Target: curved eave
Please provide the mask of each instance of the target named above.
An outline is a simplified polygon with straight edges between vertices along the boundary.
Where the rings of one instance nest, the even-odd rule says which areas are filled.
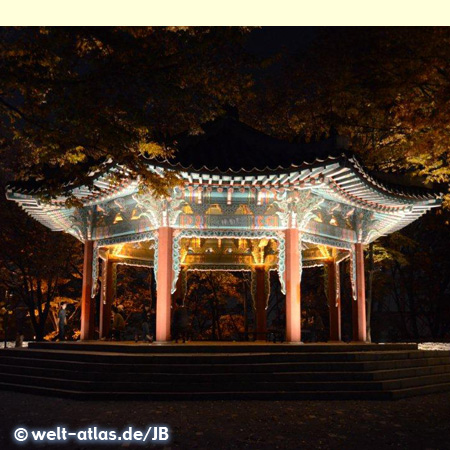
[[[351,203],[364,208],[378,208],[382,209],[401,208],[416,205],[431,207],[440,205],[444,193],[421,189],[404,189],[394,186],[390,186],[377,180],[364,170],[357,160],[343,154],[338,157],[330,157],[326,159],[316,159],[315,161],[298,165],[293,165],[288,168],[279,167],[275,168],[257,169],[250,171],[241,171],[236,173],[232,171],[223,172],[206,168],[204,171],[194,170],[180,166],[172,166],[172,170],[179,170],[186,183],[197,185],[212,185],[216,184],[237,186],[249,184],[269,188],[277,188],[302,187],[302,183],[309,182],[312,188],[316,182],[317,186],[325,180],[326,184],[335,186],[335,191],[340,193],[342,198]]]
[[[26,213],[39,222],[53,231],[68,231],[71,227],[71,218],[72,210],[56,205],[44,204],[37,199],[30,195],[19,194],[7,190],[7,198],[16,202]]]
[[[354,175],[382,194],[389,194],[395,197],[401,197],[410,200],[425,200],[443,196],[442,192],[435,192],[422,188],[407,188],[390,185],[374,178],[361,164],[356,157],[342,153],[336,156],[329,156],[325,158],[317,158],[312,161],[306,161],[299,165],[293,164],[287,167],[284,166],[244,169],[238,171],[231,169],[224,171],[216,167],[212,168],[205,166],[198,168],[192,166],[184,166],[180,164],[173,164],[167,160],[158,162],[158,166],[164,168],[186,173],[199,180],[202,178],[208,179],[208,175],[213,175],[228,179],[234,179],[241,182],[242,177],[257,177],[266,176],[270,177],[269,184],[276,185],[283,175],[287,175],[307,169],[313,169],[322,166],[326,166],[332,163],[338,163],[343,167],[347,167],[353,169]]]
[[[270,184],[279,184],[280,177],[296,172],[323,166],[337,162],[343,167],[353,168],[354,174],[373,188],[378,190],[382,193],[391,194],[397,197],[402,197],[406,199],[421,200],[442,196],[442,193],[434,192],[428,189],[420,188],[409,188],[397,186],[378,180],[369,173],[352,153],[342,151],[334,154],[330,154],[323,158],[307,159],[299,164],[292,164],[288,166],[260,167],[256,166],[250,169],[244,169],[236,170],[232,169],[222,170],[217,167],[212,168],[205,165],[201,167],[187,166],[167,160],[159,160],[155,159],[149,160],[148,166],[150,170],[162,174],[166,170],[171,170],[190,175],[197,179],[211,175],[218,176],[223,179],[235,179],[239,181],[244,177],[255,177],[266,176],[270,178]],[[121,191],[127,186],[133,182],[133,180],[112,185],[108,179],[110,174],[118,173],[126,177],[128,173],[126,168],[113,164],[110,159],[104,163],[104,171],[97,170],[89,175],[92,180],[92,186],[80,186],[76,179],[66,183],[63,187],[63,192],[69,193],[81,200],[87,199],[100,198],[113,195]],[[39,183],[28,184],[24,183],[14,183],[7,188],[17,193],[35,196],[40,196]],[[62,195],[54,201],[64,201],[66,196]]]
[[[443,193],[414,189],[402,189],[377,180],[369,174],[355,158],[342,153],[338,156],[333,156],[287,167],[270,168],[236,171],[222,171],[205,167],[201,170],[169,164],[149,165],[149,169],[163,176],[165,170],[177,170],[186,185],[206,187],[211,185],[230,186],[235,188],[246,187],[257,187],[261,189],[284,189],[307,188],[319,195],[364,209],[368,209],[383,214],[392,220],[386,222],[385,234],[402,228],[418,218],[431,208],[439,206],[442,202]],[[7,198],[15,201],[30,215],[49,228],[56,231],[70,229],[70,211],[65,205],[66,197],[61,196],[49,204],[40,202],[38,190],[17,189],[10,185],[7,189]],[[129,179],[115,185],[110,185],[109,178],[111,171],[119,172],[123,175],[127,175],[126,169],[119,167],[112,167],[108,173],[102,174],[98,173],[93,175],[93,188],[83,186],[72,189],[71,193],[85,206],[101,203],[119,197],[137,192],[138,188],[138,181]]]

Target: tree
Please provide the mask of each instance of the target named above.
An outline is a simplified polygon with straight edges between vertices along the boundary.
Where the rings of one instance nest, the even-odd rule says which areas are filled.
[[[188,285],[188,291],[186,295],[187,306],[189,309],[192,320],[192,327],[198,329],[199,336],[207,334],[213,340],[221,340],[230,336],[231,332],[240,332],[244,331],[244,320],[234,317],[234,313],[227,312],[227,307],[230,299],[233,298],[239,302],[243,301],[240,289],[241,283],[239,276],[230,272],[221,272],[206,271],[204,272],[193,272],[189,274]]]
[[[273,66],[255,65],[243,49],[247,28],[182,28],[164,27],[42,28],[1,28],[0,33],[0,68],[2,72],[0,95],[0,169],[7,172],[7,178],[46,180],[42,196],[52,197],[71,188],[68,179],[91,187],[94,173],[115,164],[126,166],[131,177],[139,177],[158,194],[175,182],[171,172],[163,179],[147,170],[148,158],[165,157],[176,151],[176,138],[180,132],[201,133],[201,124],[221,113],[227,103],[239,106],[240,116],[244,121],[275,135],[292,140],[311,139],[334,129],[349,138],[352,148],[370,169],[389,174],[402,174],[407,183],[413,183],[408,176],[419,176],[429,184],[450,182],[449,154],[450,144],[450,30],[446,28],[323,28],[317,34],[316,39],[299,54],[273,58]],[[405,335],[419,336],[424,328],[432,328],[437,337],[448,333],[444,319],[446,315],[448,253],[442,250],[448,239],[448,222],[436,214],[429,214],[414,225],[374,245],[374,288],[371,293],[374,305],[388,304],[390,298],[397,303]],[[52,248],[63,244],[32,221],[6,218],[7,227],[1,230],[7,243],[1,253],[4,284],[11,284],[10,274],[29,287],[22,295],[34,297],[30,304],[33,311],[45,311],[46,306],[35,308],[38,295],[42,298],[56,290],[51,274],[58,273],[70,278],[76,272],[69,256],[62,247],[55,261],[47,261]],[[199,306],[213,313],[212,336],[220,334],[221,295],[209,297],[208,304],[200,303],[209,280],[198,278],[196,290],[191,291]],[[9,203],[2,213],[16,215],[15,206]],[[33,259],[35,251],[46,264],[42,267]],[[279,317],[283,315],[280,301],[275,304]],[[23,255],[12,245],[16,238]],[[27,252],[34,254],[28,269]],[[208,321],[199,321],[199,327],[208,327]],[[67,249],[76,244],[66,239]],[[55,263],[56,272],[45,267]]]
[[[92,174],[112,164],[120,164],[128,169],[128,176],[139,177],[156,192],[161,193],[176,181],[170,173],[163,178],[149,171],[147,167],[148,159],[169,157],[176,146],[175,137],[181,132],[201,132],[201,124],[221,113],[225,104],[237,102],[251,84],[251,78],[246,67],[248,60],[243,50],[242,41],[247,29],[238,27],[34,27],[5,27],[0,30],[0,69],[2,76],[0,95],[0,148],[8,167],[20,180],[45,178],[42,195],[51,197],[71,188],[63,182],[75,181],[92,187]]]
[[[314,42],[295,57],[284,57],[277,70],[266,71],[259,86],[259,101],[247,104],[246,119],[275,134],[292,139],[310,139],[328,133],[332,127],[341,135],[349,138],[352,149],[358,153],[368,167],[376,171],[421,176],[427,182],[449,183],[450,179],[450,129],[448,125],[450,121],[450,31],[447,27],[423,28],[364,27],[360,28],[323,28]]]
[[[450,332],[449,324],[450,318],[450,262],[448,256],[448,249],[450,244],[449,213],[444,210],[428,214],[405,229],[381,239],[374,249],[374,261],[376,269],[374,273],[374,304],[377,308],[377,315],[383,315],[387,311],[394,311],[398,316],[397,326],[404,338],[418,340],[425,337],[435,339],[448,339]]]
[[[42,340],[45,334],[45,328],[51,307],[58,296],[70,296],[74,299],[78,297],[81,285],[81,279],[82,253],[81,244],[72,237],[68,235],[52,232],[29,217],[15,205],[6,202],[4,192],[0,192],[0,218],[2,225],[0,229],[0,237],[2,244],[0,248],[0,283],[4,289],[14,293],[17,300],[22,300],[28,308],[32,325],[34,329],[37,340]]]

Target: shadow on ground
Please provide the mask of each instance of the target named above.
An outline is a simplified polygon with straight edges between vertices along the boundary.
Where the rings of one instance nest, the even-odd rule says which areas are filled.
[[[396,402],[366,401],[186,401],[161,402],[129,401],[120,402],[108,401],[85,402],[0,391],[0,448],[5,450],[23,448],[12,441],[12,432],[20,425],[36,429],[50,429],[59,425],[65,425],[75,431],[93,426],[122,430],[130,425],[143,429],[148,425],[163,424],[169,426],[171,433],[171,443],[158,446],[162,448],[235,449],[247,448],[262,449],[389,449],[393,448],[418,449],[448,449],[450,426],[450,392],[401,400]],[[143,448],[143,446],[128,443],[99,445],[79,444],[70,440],[70,444],[25,445],[25,448],[69,448],[73,449],[118,448]]]

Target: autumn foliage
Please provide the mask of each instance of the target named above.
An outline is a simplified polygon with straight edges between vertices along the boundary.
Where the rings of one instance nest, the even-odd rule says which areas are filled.
[[[333,130],[349,139],[350,147],[377,176],[408,185],[423,183],[447,193],[445,207],[449,208],[450,156],[450,33],[449,27],[333,28],[316,29],[310,42],[299,47],[297,52],[283,52],[266,59],[251,53],[245,43],[252,31],[248,28],[172,27],[4,27],[0,29],[0,180],[3,185],[15,180],[39,183],[43,200],[66,193],[69,203],[77,201],[68,193],[74,183],[92,186],[93,175],[117,164],[127,169],[125,176],[138,177],[144,185],[160,195],[175,183],[176,173],[168,172],[164,179],[148,170],[148,162],[170,157],[177,149],[177,136],[182,132],[202,134],[202,124],[223,114],[229,104],[238,108],[241,121],[273,135],[292,141],[317,139]],[[375,337],[397,329],[403,338],[416,339],[425,334],[436,339],[449,336],[449,217],[446,209],[428,215],[407,228],[375,243],[373,274],[373,316]],[[28,308],[35,334],[40,338],[61,297],[79,301],[81,246],[68,236],[55,235],[25,216],[12,202],[0,202],[0,293],[13,289]],[[189,278],[187,298],[198,335],[213,339],[233,338],[246,327],[243,303],[250,302],[247,284],[235,274],[192,273]],[[119,274],[118,294],[131,310],[139,309],[143,298],[154,296],[149,275],[135,275],[130,267]],[[304,305],[319,315],[326,327],[326,310],[321,275],[315,274],[313,284],[304,283]],[[278,326],[283,318],[283,299],[278,286],[273,292],[269,310]],[[348,276],[343,279],[344,316],[350,317]]]

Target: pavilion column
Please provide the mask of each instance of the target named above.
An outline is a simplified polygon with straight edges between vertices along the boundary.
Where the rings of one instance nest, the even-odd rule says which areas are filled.
[[[81,312],[81,327],[80,340],[92,340],[94,337],[94,327],[95,305],[95,301],[92,297],[92,286],[93,280],[92,276],[93,262],[93,254],[94,242],[91,240],[86,240],[84,246],[83,280],[82,281]]]
[[[256,296],[255,300],[256,314],[256,338],[257,340],[266,338],[265,334],[267,330],[266,303],[265,280],[266,273],[264,267],[255,267],[256,285]]]
[[[327,262],[328,280],[328,284],[327,288],[329,308],[330,336],[330,341],[341,341],[341,311],[340,292],[338,288],[339,284],[339,265],[335,261]]]
[[[167,226],[158,228],[158,260],[157,283],[156,322],[156,340],[160,342],[165,342],[170,340],[171,316],[171,289],[173,273],[172,265],[173,229]]]
[[[296,228],[289,228],[285,230],[285,239],[286,261],[285,267],[286,283],[286,342],[301,342],[301,312],[300,289],[300,268],[299,239],[299,230]]]
[[[114,281],[113,276],[113,261],[108,259],[103,262],[103,272],[102,281],[104,284],[102,288],[100,306],[100,312],[99,335],[100,339],[106,339],[110,336],[111,320],[111,312],[113,300]]]
[[[352,302],[353,332],[353,341],[366,342],[366,310],[365,287],[364,260],[364,251],[363,244],[357,242],[354,246],[355,253],[356,269],[355,279],[356,281],[356,301]]]

